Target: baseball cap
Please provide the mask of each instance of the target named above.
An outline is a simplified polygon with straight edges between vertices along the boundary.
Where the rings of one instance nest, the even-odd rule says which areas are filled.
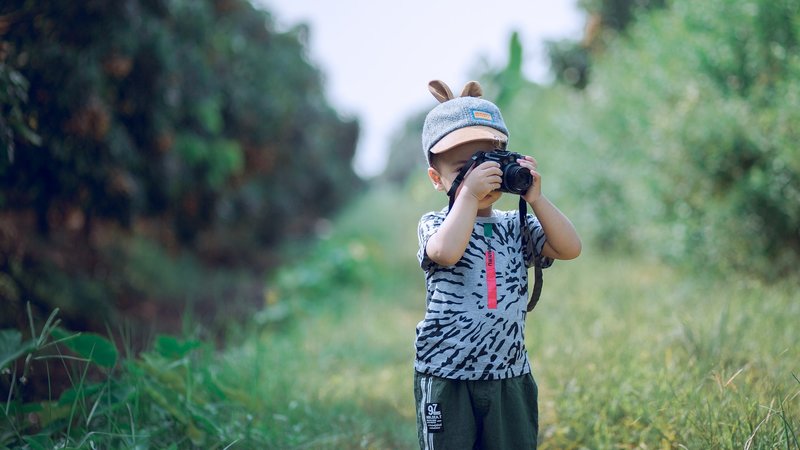
[[[480,97],[482,90],[477,82],[469,82],[462,92],[462,96],[454,98],[448,87],[441,81],[435,80],[429,83],[429,88],[433,94],[441,103],[431,110],[427,115],[424,122],[422,136],[422,144],[426,160],[430,166],[430,155],[445,152],[459,145],[482,140],[493,141],[496,148],[505,148],[509,133],[499,109],[495,104]]]

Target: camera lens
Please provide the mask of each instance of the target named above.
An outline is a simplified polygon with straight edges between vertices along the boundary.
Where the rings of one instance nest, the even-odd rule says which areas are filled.
[[[511,164],[505,168],[503,176],[503,183],[508,191],[511,193],[522,194],[526,192],[531,185],[533,181],[530,171],[517,164]]]

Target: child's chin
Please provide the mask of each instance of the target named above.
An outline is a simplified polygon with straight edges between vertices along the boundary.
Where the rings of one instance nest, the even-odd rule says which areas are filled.
[[[498,191],[493,191],[481,200],[480,205],[484,207],[487,207],[492,205],[501,198],[502,194],[502,192]]]

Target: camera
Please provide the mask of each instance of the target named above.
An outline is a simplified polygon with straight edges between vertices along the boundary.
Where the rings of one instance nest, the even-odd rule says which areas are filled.
[[[499,163],[502,174],[500,191],[513,194],[521,195],[525,194],[533,182],[533,178],[528,169],[521,166],[516,160],[524,157],[518,153],[501,150],[497,150],[486,152],[480,151],[473,155],[472,160],[476,166],[486,161],[494,161]]]

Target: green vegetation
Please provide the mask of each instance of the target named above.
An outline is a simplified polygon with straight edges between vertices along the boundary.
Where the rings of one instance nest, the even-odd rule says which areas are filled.
[[[0,297],[11,313],[0,316],[0,326],[19,326],[27,302],[42,321],[54,307],[61,308],[63,321],[79,329],[102,329],[103,323],[121,316],[151,323],[154,313],[139,318],[129,305],[148,302],[152,311],[168,312],[185,308],[188,296],[165,295],[155,283],[141,282],[148,273],[132,273],[129,266],[136,254],[148,252],[150,266],[196,266],[194,278],[202,284],[210,272],[254,272],[257,278],[277,261],[264,247],[310,232],[316,220],[333,213],[363,185],[351,167],[359,123],[338,113],[327,103],[321,73],[308,61],[304,27],[279,32],[270,14],[247,1],[139,0],[127,2],[75,2],[11,0],[0,5],[0,220]],[[188,299],[214,309],[214,299],[201,295]],[[198,286],[212,292],[215,286]]]
[[[556,152],[582,174],[568,197],[590,199],[595,223],[591,226],[606,249],[630,246],[651,250],[682,265],[692,260],[721,273],[754,273],[765,279],[774,279],[796,273],[800,252],[800,152],[797,148],[800,80],[800,2],[734,1],[700,5],[685,1],[673,1],[667,10],[640,17],[624,36],[612,42],[593,67],[593,82],[582,93],[552,92],[521,96],[516,105],[532,105],[529,110],[514,111],[514,116],[530,122],[532,117],[545,121],[522,147]]]
[[[20,224],[36,229],[38,215],[23,211],[25,191],[4,190],[0,201],[20,222],[11,227],[5,208],[0,218],[3,253],[0,294],[13,300],[2,319],[24,317],[22,327],[0,329],[0,448],[338,448],[416,448],[412,377],[414,327],[424,313],[424,282],[416,261],[416,222],[422,213],[446,203],[407,158],[421,159],[415,116],[396,142],[391,186],[373,185],[326,225],[313,203],[295,219],[317,227],[317,237],[302,243],[273,234],[272,212],[287,213],[321,192],[308,185],[293,185],[297,168],[270,172],[283,150],[304,148],[321,159],[326,144],[354,131],[324,106],[315,71],[302,60],[301,29],[278,37],[262,27],[265,16],[234,0],[207,3],[146,1],[140,5],[150,19],[149,50],[202,41],[231,64],[197,69],[199,94],[149,121],[175,120],[168,159],[176,161],[181,176],[151,189],[167,191],[113,205],[147,213],[130,224],[90,208],[75,216],[70,201],[100,198],[110,193],[99,187],[98,197],[71,197],[71,190],[35,191],[68,206],[46,207],[45,224],[67,227],[40,240],[20,239]],[[512,131],[511,149],[537,157],[546,193],[574,222],[586,243],[581,258],[547,269],[542,300],[527,322],[527,342],[540,392],[542,449],[688,448],[800,449],[800,348],[797,344],[800,170],[797,133],[800,68],[800,1],[734,0],[705,4],[678,1],[639,3],[648,9],[592,54],[591,73],[581,91],[567,85],[535,86],[519,78],[521,47],[512,40],[508,68],[484,75],[488,96],[502,93],[504,115]],[[168,300],[217,299],[230,314],[240,300],[242,285],[261,303],[237,316],[178,309],[180,337],[156,334],[141,348],[142,330],[110,325],[105,337],[93,332],[72,333],[60,319],[88,318],[23,302],[29,296],[60,306],[80,305],[97,313],[121,298],[146,310],[151,296]],[[18,64],[0,64],[3,108],[0,139],[13,139],[0,170],[20,169],[2,183],[21,182],[23,162],[76,143],[74,138],[54,146],[55,127],[83,122],[45,121],[30,109],[36,80],[15,43],[0,53]],[[321,123],[299,136],[295,125],[310,114],[306,109],[271,111],[263,129],[245,111],[291,105],[289,81],[267,66],[287,63],[307,77],[316,99],[304,105],[319,113]],[[238,270],[229,249],[264,249],[281,264],[260,284]],[[149,176],[142,165],[176,168],[161,157],[111,152],[119,141],[99,140],[91,146],[111,160],[126,154],[136,163],[125,169],[135,179]],[[79,258],[94,271],[67,271],[66,247],[47,253],[45,244],[70,242],[102,244]],[[229,30],[250,30],[255,41],[279,39],[273,59],[261,60],[255,42],[236,40]],[[215,213],[198,222],[179,211],[192,211],[195,192],[210,194]],[[83,152],[69,152],[35,163],[91,169]],[[257,89],[283,86],[263,103],[241,82],[258,79]],[[77,184],[106,180],[103,172],[63,174]],[[183,74],[164,53],[154,52],[168,68],[162,82]],[[60,114],[99,106],[64,100]],[[109,69],[89,57],[86,77]],[[41,53],[65,60],[87,58],[74,52]],[[184,48],[181,62],[209,61]],[[612,2],[585,2],[608,14]],[[49,14],[32,24],[53,30]],[[4,8],[0,23],[20,23]],[[516,200],[507,195],[500,207],[514,209]],[[68,228],[92,222],[94,227],[75,233]],[[243,261],[259,265],[262,257],[244,254]],[[225,90],[204,89],[205,83],[225,85]],[[264,197],[270,206],[250,211]],[[11,6],[33,9],[31,1]]]
[[[407,190],[374,190],[338,217],[331,232],[308,255],[278,271],[273,289],[265,293],[264,308],[222,352],[216,352],[197,338],[158,337],[149,353],[117,363],[113,377],[82,381],[52,402],[21,405],[12,400],[2,420],[17,432],[0,434],[0,444],[50,447],[59,443],[74,447],[135,448],[415,448],[416,433],[411,385],[414,328],[424,312],[424,285],[415,258],[415,224],[422,211],[442,205],[440,195],[418,178]],[[797,449],[800,429],[800,362],[794,327],[800,308],[795,299],[796,285],[786,282],[769,285],[743,278],[732,280],[683,272],[648,258],[609,253],[590,246],[577,261],[561,262],[546,271],[543,300],[528,320],[527,341],[541,394],[542,448],[704,448]],[[14,411],[35,411],[34,415],[18,415]],[[87,371],[79,362],[75,373]]]

